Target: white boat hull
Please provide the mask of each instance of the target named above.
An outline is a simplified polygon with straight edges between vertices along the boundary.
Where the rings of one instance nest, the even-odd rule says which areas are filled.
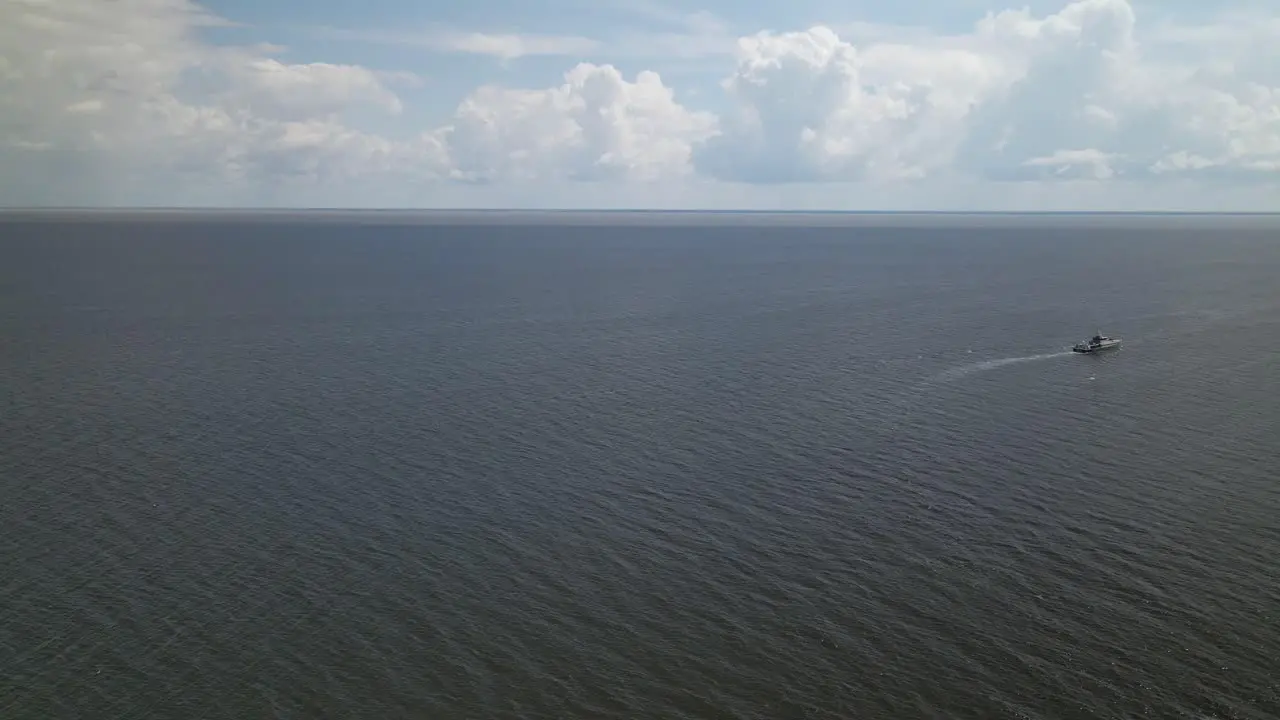
[[[1073,351],[1079,353],[1090,353],[1097,352],[1117,348],[1122,344],[1117,340],[1113,340],[1096,345],[1080,344],[1073,347]]]

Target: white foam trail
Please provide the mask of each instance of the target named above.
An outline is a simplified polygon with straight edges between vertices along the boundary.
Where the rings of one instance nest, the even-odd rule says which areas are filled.
[[[997,368],[1012,364],[1050,359],[1070,355],[1071,351],[1060,351],[1060,352],[994,359],[965,365],[947,370],[935,377],[939,380],[952,380],[975,373]]]

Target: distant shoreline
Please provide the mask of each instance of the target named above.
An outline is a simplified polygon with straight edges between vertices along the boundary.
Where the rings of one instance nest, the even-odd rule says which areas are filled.
[[[432,225],[510,226],[525,225],[654,227],[661,226],[840,228],[1050,227],[1126,227],[1176,230],[1194,228],[1280,229],[1280,213],[1252,212],[1081,211],[875,211],[754,210],[510,209],[218,208],[0,208],[0,223],[27,222],[197,222],[322,223],[399,226]]]

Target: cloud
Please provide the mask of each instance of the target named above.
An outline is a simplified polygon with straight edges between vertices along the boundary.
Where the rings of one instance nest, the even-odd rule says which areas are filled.
[[[1117,158],[1114,154],[1106,153],[1093,149],[1082,149],[1080,150],[1059,150],[1048,156],[1032,158],[1022,162],[1023,167],[1034,170],[1042,168],[1051,171],[1051,177],[1060,177],[1078,179],[1106,180],[1116,175],[1110,164]]]
[[[974,34],[992,47],[1013,70],[1014,80],[975,110],[969,120],[957,162],[962,170],[992,177],[1017,177],[1030,160],[1053,155],[1062,147],[1088,147],[1107,142],[1116,132],[1118,106],[1138,60],[1134,30],[1136,19],[1127,0],[1077,0],[1058,13],[1037,20],[1024,10],[990,14],[978,22]]]
[[[1023,13],[1006,12],[986,18],[978,25],[978,34],[1025,43],[1025,72],[995,101],[982,105],[967,129],[968,135],[957,164],[960,169],[995,178],[1022,179],[1028,166],[1049,167],[1030,160],[1063,159],[1062,148],[1089,148],[1095,155],[1087,161],[1079,154],[1070,165],[1078,171],[1150,179],[1185,172],[1213,171],[1219,179],[1234,175],[1243,179],[1274,167],[1280,135],[1280,98],[1275,87],[1262,84],[1232,64],[1185,52],[1170,58],[1162,46],[1175,39],[1184,43],[1195,34],[1164,26],[1149,43],[1142,40],[1136,15],[1127,0],[1079,0],[1055,15],[1036,20]],[[1223,30],[1202,30],[1200,34],[1217,42]]]
[[[806,31],[776,34],[765,32],[739,40],[736,70],[723,84],[735,106],[724,133],[708,144],[699,157],[700,166],[719,178],[760,181],[837,180],[859,179],[892,180],[922,177],[945,163],[959,139],[958,128],[971,109],[998,85],[1008,72],[997,60],[968,50],[943,47],[873,46],[862,52],[827,27],[817,26]]]
[[[660,61],[733,56],[736,38],[725,20],[708,11],[683,12],[649,0],[591,0],[582,4],[595,10],[612,10],[628,18],[621,26],[627,30],[609,37],[603,48],[610,58],[646,58]]]
[[[894,181],[944,173],[989,180],[1139,176],[1152,179],[1181,171],[1216,169],[1219,179],[1232,173],[1254,177],[1275,167],[1280,132],[1277,88],[1238,72],[1235,65],[1221,63],[1190,69],[1146,57],[1135,11],[1127,0],[1078,0],[1040,18],[1023,9],[987,14],[964,36],[936,36],[913,29],[886,32],[874,26],[856,27],[867,41],[857,47],[824,25],[789,33],[764,32],[739,40],[736,71],[723,83],[734,108],[723,121],[724,132],[697,150],[697,169],[722,179],[758,182],[863,180]],[[1190,152],[1199,160],[1182,164],[1167,157]]]
[[[201,29],[229,24],[186,0],[16,0],[0,11],[0,168],[0,199],[29,199],[42,183],[23,181],[44,179],[44,191],[80,198],[85,202],[114,197],[129,177],[158,186],[191,177],[263,184],[285,177],[356,177],[378,172],[443,173],[444,152],[419,138],[396,142],[343,126],[340,117],[349,109],[375,108],[394,115],[403,105],[386,81],[404,84],[414,79],[407,73],[382,74],[358,66],[321,63],[288,64],[268,56],[279,48],[215,46],[200,40]],[[406,159],[419,163],[406,169]]]
[[[448,131],[448,140],[458,176],[474,181],[505,179],[528,180],[546,178],[654,180],[663,177],[677,177],[691,172],[690,159],[693,145],[715,133],[715,118],[708,113],[689,111],[674,100],[673,93],[655,72],[640,72],[633,83],[626,80],[616,68],[583,63],[567,73],[561,86],[544,90],[515,90],[484,86],[462,102]]]
[[[313,33],[321,37],[358,42],[415,47],[436,52],[481,55],[507,60],[538,56],[581,56],[596,52],[603,47],[600,41],[576,35],[554,35],[530,33],[470,32],[447,28],[429,28],[417,31],[337,28],[322,27],[313,29]]]
[[[398,115],[402,109],[401,101],[374,72],[359,66],[320,63],[286,64],[271,58],[249,57],[221,69],[228,86],[227,103],[248,109],[263,116],[284,119],[303,119],[336,114],[354,105],[370,105]]]
[[[717,32],[723,30],[725,23],[713,13],[703,10],[692,12],[675,10],[662,3],[651,0],[586,0],[580,4],[584,8],[596,8],[612,10],[626,15],[631,19],[636,19],[660,26],[694,32]]]
[[[359,29],[320,27],[311,29],[311,33],[320,38],[372,44],[416,48],[430,52],[486,56],[506,62],[526,58],[544,57],[607,58],[614,60],[625,58],[665,61],[675,58],[699,58],[732,55],[735,38],[712,19],[694,14],[681,28],[652,31],[631,28],[598,37],[570,35],[463,30],[437,27],[418,30]]]
[[[619,0],[618,8],[658,25],[603,41],[572,35],[477,33],[450,30],[384,35],[380,39],[508,60],[530,56],[678,55],[723,58],[718,97],[697,96],[706,109],[695,107],[656,72],[623,62],[577,62],[551,87],[516,88],[487,84],[466,95],[442,124],[423,124],[398,89],[422,84],[415,73],[331,62],[287,62],[276,45],[228,46],[208,42],[203,32],[229,23],[188,0],[12,0],[0,8],[0,204],[73,197],[98,202],[219,185],[252,194],[276,187],[427,187],[420,184],[627,183],[705,188],[705,184],[850,183],[902,188],[962,188],[976,183],[1097,184],[1194,182],[1264,184],[1280,179],[1280,46],[1273,42],[1276,18],[1229,15],[1211,24],[1177,25],[1166,19],[1147,27],[1128,0],[1074,0],[1047,14],[1015,9],[989,13],[958,34],[864,24],[756,32],[729,41],[725,22],[709,15],[673,13],[643,0]],[[363,127],[371,112],[398,117],[403,135],[384,135]]]
[[[504,59],[512,59],[534,55],[579,55],[594,52],[601,46],[599,42],[584,37],[566,36],[469,33],[439,35],[432,43],[442,49],[475,54],[488,55]]]
[[[708,11],[682,12],[648,0],[563,0],[557,6],[560,12],[573,18],[613,15],[622,20],[600,28],[590,36],[513,31],[509,21],[480,30],[467,30],[441,23],[413,29],[368,27],[362,28],[321,26],[308,28],[311,35],[325,39],[416,48],[432,52],[488,56],[505,62],[525,58],[562,56],[581,61],[640,59],[667,63],[671,60],[731,56],[736,38],[722,19]]]

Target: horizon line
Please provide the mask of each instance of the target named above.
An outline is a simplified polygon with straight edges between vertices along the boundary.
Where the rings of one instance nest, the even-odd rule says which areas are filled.
[[[0,214],[37,213],[133,213],[160,212],[209,213],[435,213],[501,214],[522,213],[561,214],[711,214],[760,215],[953,215],[1030,216],[1096,215],[1119,216],[1280,216],[1280,211],[1132,210],[893,210],[741,209],[610,208],[494,208],[340,207],[284,207],[250,206],[239,207],[161,206],[112,207],[92,206],[0,206]]]

